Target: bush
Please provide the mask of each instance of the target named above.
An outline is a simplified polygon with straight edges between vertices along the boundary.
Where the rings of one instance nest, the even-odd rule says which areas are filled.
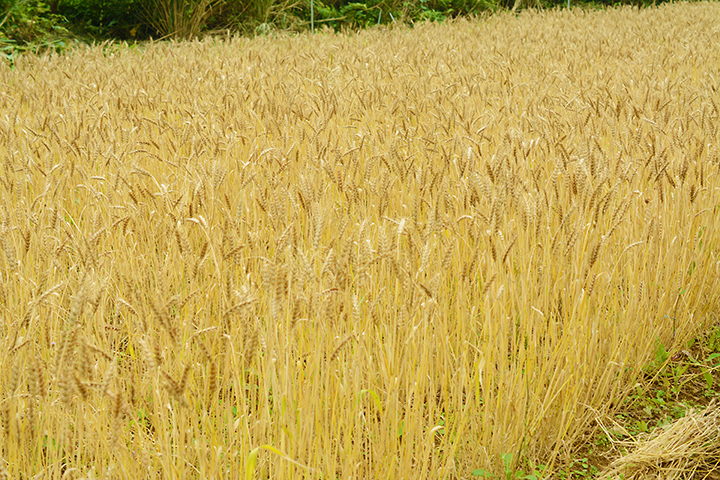
[[[145,3],[141,0],[63,0],[59,5],[58,11],[79,30],[89,33],[93,36],[102,38],[111,37],[126,40],[147,36],[149,31],[145,24],[145,20],[139,15]]]
[[[3,43],[12,43],[18,45],[26,45],[37,41],[40,39],[67,34],[67,31],[63,25],[67,21],[60,15],[51,11],[51,6],[45,2],[29,0],[0,0],[0,37]]]
[[[142,10],[149,26],[163,38],[188,39],[197,37],[207,26],[208,21],[220,5],[222,0],[150,0]]]
[[[295,31],[309,29],[312,20],[317,28],[329,27],[337,31],[346,28],[355,29],[396,22],[441,21],[449,18],[506,8],[518,9],[529,5],[548,8],[565,6],[567,0],[0,0],[0,48],[4,49],[9,45],[49,44],[72,34],[100,39],[130,40],[157,37],[192,38],[209,31],[229,30],[249,34],[266,33],[276,28]],[[646,6],[655,4],[655,0],[570,0],[572,5],[589,5],[602,6],[623,3]],[[311,1],[314,9],[311,15]]]

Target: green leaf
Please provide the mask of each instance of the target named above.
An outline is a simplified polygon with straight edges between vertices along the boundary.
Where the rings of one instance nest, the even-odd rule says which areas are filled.
[[[368,389],[364,389],[360,391],[360,398],[361,398],[366,395],[370,395],[370,397],[378,410],[381,416],[382,416],[383,413],[382,404],[380,400],[379,396],[375,391]]]
[[[497,478],[496,476],[489,472],[481,469],[477,469],[472,471],[471,475],[474,476],[489,478]]]
[[[663,344],[658,340],[656,340],[656,347],[655,356],[658,366],[662,365],[666,361],[668,357],[668,353]]]
[[[257,463],[257,459],[259,451],[259,447],[252,450],[249,455],[246,462],[246,467],[245,480],[251,480],[254,476],[255,468]]]
[[[512,453],[504,453],[506,454],[501,454],[501,457],[506,475],[510,474],[511,473]]]
[[[703,374],[706,384],[708,389],[712,388],[714,379],[713,378],[713,377],[709,371],[704,371]]]
[[[252,450],[248,456],[246,468],[245,480],[251,480],[254,476],[257,459],[260,449],[263,449],[271,452],[291,463],[305,469],[314,471],[315,470],[296,461],[272,445],[262,445]]]

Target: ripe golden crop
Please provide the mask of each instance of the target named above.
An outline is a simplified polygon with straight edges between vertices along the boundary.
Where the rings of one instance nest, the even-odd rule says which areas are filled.
[[[0,198],[0,310],[1,466],[8,477],[145,478],[466,478],[475,467],[503,473],[502,457],[512,454],[512,468],[545,462],[550,473],[596,421],[612,414],[659,341],[670,350],[710,323],[717,303],[719,117],[717,25],[718,3],[671,4],[657,9],[528,13],[347,35],[311,35],[82,48],[64,56],[26,56],[0,68]]]

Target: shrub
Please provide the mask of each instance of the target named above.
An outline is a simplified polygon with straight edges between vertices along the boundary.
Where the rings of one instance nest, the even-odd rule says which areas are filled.
[[[144,26],[144,20],[139,13],[144,2],[140,0],[64,0],[59,6],[59,12],[73,25],[75,30],[85,32],[97,37],[112,37],[125,40],[144,36],[148,31]]]

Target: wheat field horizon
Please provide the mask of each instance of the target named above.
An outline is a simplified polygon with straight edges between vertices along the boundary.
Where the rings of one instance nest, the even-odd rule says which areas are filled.
[[[0,311],[0,476],[7,478],[313,478],[469,478],[472,473],[541,472],[551,479],[569,460],[569,453],[619,407],[659,343],[670,351],[718,321],[719,127],[720,3],[667,4],[657,8],[528,12],[344,35],[326,34],[84,47],[63,55],[26,55],[0,67]]]

